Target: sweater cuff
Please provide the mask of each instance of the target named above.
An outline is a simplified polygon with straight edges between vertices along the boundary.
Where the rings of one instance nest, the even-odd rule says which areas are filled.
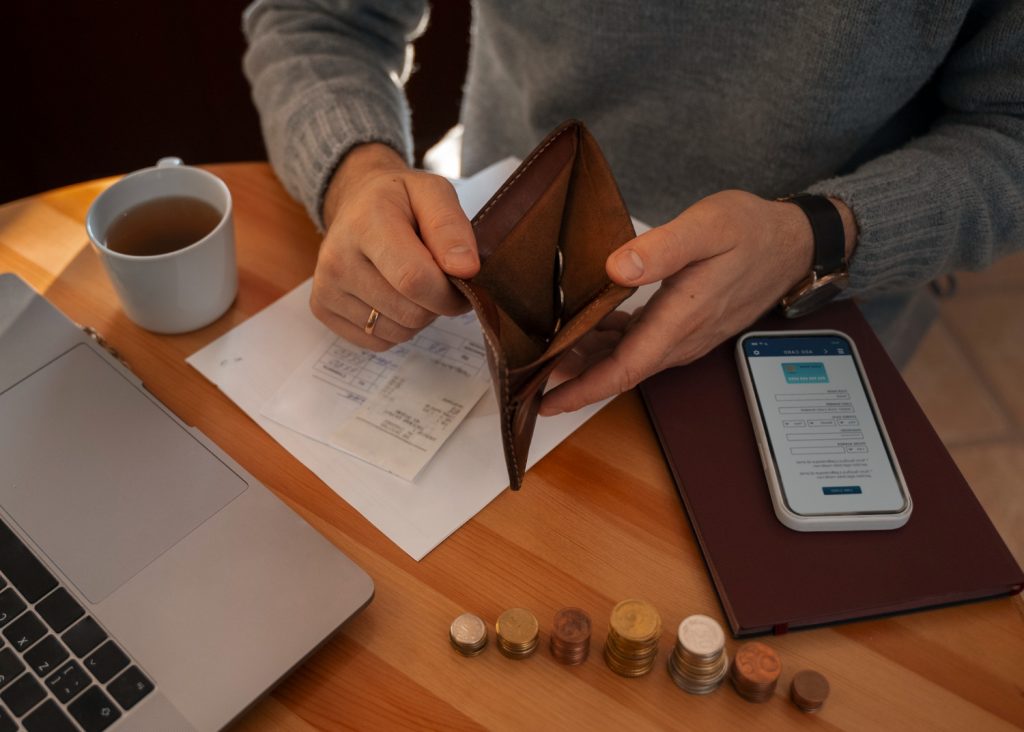
[[[322,207],[327,188],[336,169],[347,152],[357,145],[367,143],[382,143],[391,147],[411,164],[411,135],[407,102],[397,94],[393,96],[365,91],[354,93],[350,90],[328,90],[318,87],[306,94],[288,119],[283,160],[272,161],[276,170],[284,172],[284,182],[294,196],[301,202],[320,231],[324,230]]]
[[[865,165],[851,174],[822,181],[809,187],[808,192],[840,199],[853,211],[858,227],[857,244],[849,265],[851,294],[876,294],[906,290],[927,282],[943,272],[943,260],[935,256],[936,244],[956,236],[957,220],[948,202],[950,195],[970,198],[974,196],[967,186],[964,191],[950,191],[957,182],[949,177],[937,187],[934,172],[934,159],[922,161],[923,153],[916,151],[899,151]]]

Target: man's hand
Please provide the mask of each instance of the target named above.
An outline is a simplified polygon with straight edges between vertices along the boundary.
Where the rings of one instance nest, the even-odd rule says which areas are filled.
[[[613,282],[632,287],[662,280],[662,285],[645,307],[631,316],[621,312],[613,313],[573,351],[566,368],[583,373],[546,393],[540,411],[545,416],[571,411],[627,390],[661,369],[692,362],[760,317],[810,271],[813,255],[813,235],[807,218],[796,205],[765,200],[743,191],[725,191],[704,198],[667,224],[649,231],[619,248],[606,261],[606,269]],[[853,214],[843,203],[833,200],[842,215],[846,234],[848,260],[857,237]]]
[[[447,274],[467,278],[476,275],[479,265],[474,234],[450,183],[440,176],[409,169],[399,155],[389,147],[377,143],[357,146],[346,156],[328,187],[323,210],[327,230],[316,265],[310,307],[316,316],[338,334],[358,346],[381,352],[409,339],[440,315],[456,315],[470,307],[447,280]],[[369,321],[372,307],[380,314],[371,328]]]

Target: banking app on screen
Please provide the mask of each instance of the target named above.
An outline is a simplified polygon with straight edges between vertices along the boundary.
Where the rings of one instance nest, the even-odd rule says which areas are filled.
[[[787,505],[795,513],[805,515],[871,512],[898,512],[905,507],[905,499],[857,369],[848,341],[843,337],[822,335],[797,337],[750,337],[743,344],[765,429],[768,435]]]

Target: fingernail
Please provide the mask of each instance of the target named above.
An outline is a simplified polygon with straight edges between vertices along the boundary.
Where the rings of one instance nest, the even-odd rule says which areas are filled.
[[[633,250],[627,250],[616,255],[613,265],[621,278],[625,280],[635,280],[641,277],[644,271],[644,263],[640,256]]]
[[[444,264],[446,268],[457,269],[463,269],[476,265],[476,258],[474,252],[469,246],[463,245],[456,245],[448,250],[444,256]]]

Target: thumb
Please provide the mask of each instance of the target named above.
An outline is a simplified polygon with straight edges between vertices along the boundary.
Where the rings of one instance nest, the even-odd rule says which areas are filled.
[[[463,278],[473,277],[478,271],[480,265],[473,229],[459,202],[453,186],[444,178],[430,174],[423,174],[407,184],[409,198],[421,238],[440,268],[447,274]]]
[[[720,247],[707,222],[699,210],[689,209],[667,224],[650,230],[623,245],[609,256],[606,262],[606,271],[610,278],[619,285],[636,286],[660,281],[674,274],[691,263],[718,253]]]

